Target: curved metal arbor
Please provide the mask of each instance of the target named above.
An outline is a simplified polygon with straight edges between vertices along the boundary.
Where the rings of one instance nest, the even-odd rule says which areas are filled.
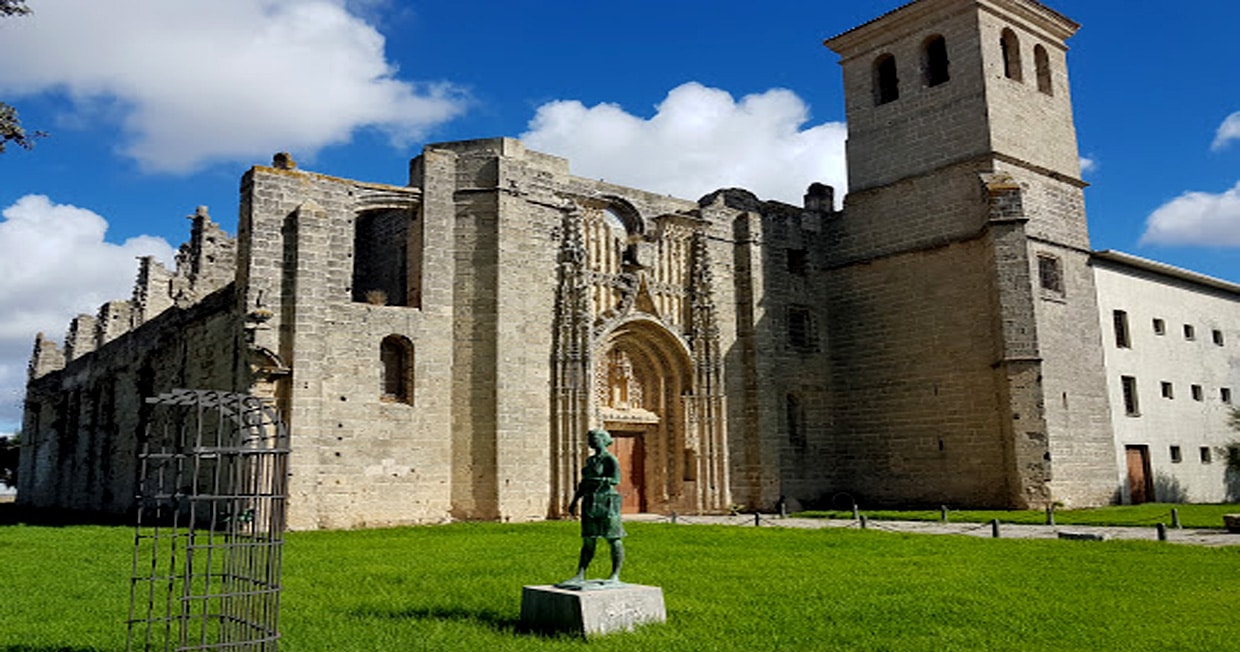
[[[128,650],[188,650],[273,651],[277,649],[283,535],[286,519],[288,432],[275,411],[255,396],[218,391],[178,389],[147,400],[144,439],[138,452],[137,507],[128,643]]]

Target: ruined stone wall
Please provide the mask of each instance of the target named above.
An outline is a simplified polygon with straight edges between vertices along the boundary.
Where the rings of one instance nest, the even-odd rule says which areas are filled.
[[[132,299],[105,302],[95,315],[80,315],[70,322],[63,350],[39,333],[30,362],[23,430],[19,502],[32,506],[123,513],[132,507],[138,447],[146,425],[144,399],[168,390],[185,387],[245,391],[249,389],[248,355],[244,349],[242,322],[235,310],[235,293],[231,281],[235,271],[235,242],[212,222],[204,206],[193,217],[190,240],[182,247],[173,271],[151,258],[141,259]]]
[[[422,244],[422,206],[418,189],[361,183],[282,167],[254,167],[243,179],[239,271],[247,314],[263,313],[265,319],[255,336],[255,346],[274,354],[292,373],[273,380],[278,405],[291,430],[289,524],[296,529],[376,526],[446,519],[450,511],[450,395],[446,370],[452,368],[450,274],[431,278],[425,268],[445,269],[443,258],[451,255],[450,229],[427,230],[432,240]],[[371,213],[403,211],[408,228],[395,230],[407,239],[399,245],[408,260],[406,288],[424,284],[421,308],[356,300],[352,282],[367,275],[355,264],[358,218]],[[405,394],[389,396],[382,347],[389,337],[400,343],[409,373]],[[439,228],[445,216],[434,215]]]
[[[187,309],[170,308],[133,331],[118,336],[91,352],[68,362],[64,368],[31,379],[28,385],[24,420],[19,502],[26,505],[123,514],[133,506],[138,448],[148,411],[143,399],[174,388],[187,387],[247,391],[247,373],[240,321],[233,310],[234,295],[228,286]]]

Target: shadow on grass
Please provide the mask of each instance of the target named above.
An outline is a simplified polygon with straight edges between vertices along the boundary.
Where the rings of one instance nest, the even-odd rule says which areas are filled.
[[[0,526],[19,525],[18,524],[56,527],[76,525],[133,525],[135,519],[130,515],[93,512],[47,508],[31,508],[10,502],[0,504]],[[0,648],[0,652],[12,652],[26,648]],[[36,652],[46,652],[42,649],[28,648]]]
[[[361,607],[351,611],[351,615],[359,617],[398,620],[410,619],[476,623],[486,626],[498,632],[510,634],[527,634],[521,627],[519,619],[506,616],[494,610],[482,609],[469,609],[458,607],[429,607],[421,608],[389,609],[374,607]]]
[[[102,648],[90,647],[53,646],[7,645],[0,648],[0,652],[111,652]]]

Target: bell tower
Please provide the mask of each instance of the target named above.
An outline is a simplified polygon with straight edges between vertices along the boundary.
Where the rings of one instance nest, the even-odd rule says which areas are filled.
[[[1069,85],[1066,42],[1080,26],[1035,0],[917,0],[825,42],[840,58],[845,88],[849,190],[843,215],[829,224],[833,273],[827,282],[833,378],[843,379],[837,420],[837,459],[849,461],[840,474],[853,484],[840,489],[882,500],[1024,507],[1056,502],[1097,505],[1109,500],[1116,468],[1101,355],[1101,339]]]

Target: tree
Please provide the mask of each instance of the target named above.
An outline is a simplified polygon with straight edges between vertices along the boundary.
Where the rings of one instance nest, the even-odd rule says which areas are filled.
[[[0,437],[0,484],[10,487],[16,486],[20,446],[20,431],[10,437]]]
[[[46,135],[42,132],[27,132],[21,124],[17,111],[9,104],[0,101],[0,153],[4,152],[7,144],[11,142],[25,149],[33,147],[34,139]],[[23,0],[0,0],[0,16],[6,17],[26,15],[32,12]]]

